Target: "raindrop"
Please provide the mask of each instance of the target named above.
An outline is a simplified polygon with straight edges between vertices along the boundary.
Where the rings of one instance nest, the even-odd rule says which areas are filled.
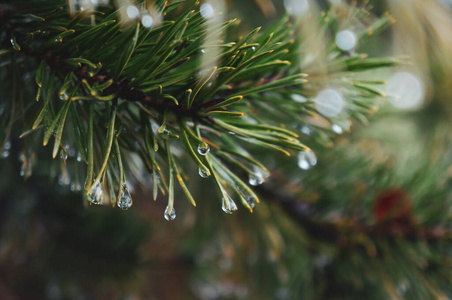
[[[117,203],[117,206],[123,210],[125,210],[129,209],[132,205],[132,199],[128,188],[126,182],[123,182],[122,186],[122,190],[121,195]]]
[[[260,173],[256,173],[254,174],[250,174],[249,177],[248,181],[250,185],[255,186],[256,186],[260,185],[264,183],[264,179],[262,175]]]
[[[167,221],[171,221],[175,219],[176,217],[176,213],[174,207],[172,208],[171,213],[168,212],[169,208],[168,206],[165,208],[164,217]]]
[[[154,19],[148,14],[146,14],[142,16],[141,21],[142,25],[147,28],[151,28],[154,24]]]
[[[210,151],[210,146],[206,143],[201,143],[199,144],[197,149],[199,154],[205,156],[203,155],[207,155]]]
[[[236,189],[251,208],[254,208],[258,200],[257,199],[255,195],[244,189],[239,186],[236,186]]]
[[[345,101],[343,95],[338,91],[334,89],[325,89],[319,93],[315,99],[315,104],[318,112],[327,117],[331,117],[339,115],[342,111],[344,107]]]
[[[164,130],[159,131],[159,133],[162,137],[162,138],[166,139],[170,139],[171,135],[170,129],[169,131],[167,128],[162,129]]]
[[[58,178],[58,184],[62,186],[67,186],[71,183],[70,176],[66,168],[64,168]]]
[[[82,157],[81,153],[79,152],[78,151],[77,156],[76,158],[77,162],[81,162],[83,158]]]
[[[222,209],[225,213],[230,214],[231,214],[236,211],[237,211],[237,207],[234,201],[226,194],[226,197],[222,199]]]
[[[82,185],[78,182],[72,182],[70,186],[70,190],[73,192],[78,192],[82,190]]]
[[[336,123],[334,124],[332,124],[331,129],[337,134],[342,134],[349,131],[351,127],[351,125],[349,121],[336,121]]]
[[[300,103],[304,103],[307,102],[307,98],[302,95],[298,94],[292,94],[290,98],[296,102]]]
[[[67,161],[68,155],[67,151],[61,150],[60,151],[60,158],[61,158],[65,161]]]
[[[133,5],[129,5],[127,8],[127,16],[131,19],[136,19],[139,15],[139,11],[137,7]]]
[[[304,152],[299,152],[298,157],[298,166],[303,170],[308,170],[315,166],[317,163],[317,159],[315,153],[311,150]]]
[[[96,205],[101,204],[103,196],[102,186],[101,183],[100,179],[96,180],[88,192],[87,196],[89,201]]]
[[[334,132],[337,134],[342,134],[344,133],[344,129],[340,126],[336,124],[333,124],[331,127],[331,128],[333,131]]]
[[[211,175],[209,170],[208,169],[200,168],[199,167],[198,172],[200,176],[200,177],[204,178],[208,178]]]
[[[303,135],[304,134],[308,136],[311,136],[312,134],[312,129],[308,126],[305,125],[301,127],[300,131]]]
[[[200,8],[200,12],[202,16],[206,19],[211,19],[214,15],[214,10],[213,6],[209,3],[203,3]]]
[[[67,101],[69,99],[69,95],[68,94],[64,92],[65,93],[60,93],[59,95],[59,99],[65,101]]]
[[[63,147],[66,149],[67,153],[68,156],[70,157],[74,157],[76,154],[76,150],[73,146],[72,148],[69,144],[67,144]]]
[[[270,173],[266,170],[259,168],[255,167],[253,173],[249,175],[248,183],[253,186],[257,186],[262,184],[270,177]]]
[[[335,42],[339,49],[343,50],[344,51],[349,51],[355,48],[357,44],[358,40],[357,36],[356,35],[353,31],[349,30],[345,30],[338,32],[336,35]]]
[[[11,141],[8,140],[3,146],[0,156],[2,158],[7,158],[10,154],[11,145]]]
[[[203,49],[200,50],[202,54],[205,54],[207,52]]]
[[[308,0],[284,0],[284,5],[288,13],[292,15],[293,16],[297,16],[302,14],[308,10],[309,6]]]

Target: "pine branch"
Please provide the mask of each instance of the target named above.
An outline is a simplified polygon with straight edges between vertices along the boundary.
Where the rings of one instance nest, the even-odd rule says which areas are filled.
[[[126,20],[121,7],[99,6],[98,10],[69,16],[66,8],[57,1],[30,0],[1,6],[1,27],[7,29],[1,34],[2,60],[8,55],[21,60],[20,64],[4,60],[13,69],[31,68],[36,70],[37,100],[45,98],[44,104],[27,106],[27,114],[37,115],[32,126],[20,136],[24,139],[43,131],[45,146],[54,135],[53,158],[60,150],[65,164],[66,145],[74,145],[87,168],[84,177],[80,168],[72,175],[79,178],[86,177],[85,194],[93,203],[131,203],[125,178],[133,175],[139,182],[152,173],[154,199],[160,191],[170,197],[165,216],[173,219],[174,175],[191,203],[195,203],[182,178],[186,168],[181,165],[185,155],[190,157],[202,177],[211,177],[222,195],[223,211],[235,211],[234,193],[250,212],[259,200],[236,170],[244,170],[252,181],[264,182],[268,173],[263,163],[249,153],[247,144],[273,150],[288,155],[309,150],[296,132],[298,124],[310,124],[322,132],[324,143],[332,135],[331,126],[342,122],[350,116],[365,121],[385,95],[374,85],[382,80],[367,82],[354,73],[396,65],[401,61],[393,57],[373,59],[361,54],[349,53],[330,43],[324,47],[330,52],[323,58],[329,73],[322,77],[309,77],[300,71],[311,67],[300,59],[303,50],[302,24],[288,25],[289,16],[261,34],[260,27],[234,42],[221,42],[219,37],[232,30],[236,20],[222,22],[198,12],[198,2],[189,9],[177,14],[175,9],[183,4],[157,1],[155,9],[165,16],[165,21],[150,29],[131,17]],[[376,33],[393,21],[390,16],[384,16],[359,35],[362,41],[367,39],[370,31]],[[335,32],[330,19],[320,16],[318,20],[321,30]],[[137,169],[131,158],[134,154],[140,158],[142,167]],[[135,8],[138,13],[149,14],[140,2]],[[353,7],[360,18],[368,17],[359,7]],[[335,76],[339,76],[336,83],[340,88],[328,88]],[[69,136],[63,128],[74,128],[75,136]],[[118,155],[118,161],[111,160],[110,152]],[[175,155],[175,149],[184,155]]]

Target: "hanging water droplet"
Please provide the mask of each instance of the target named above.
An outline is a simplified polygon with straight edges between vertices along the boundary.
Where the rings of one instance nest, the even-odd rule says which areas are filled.
[[[60,158],[61,158],[65,161],[67,160],[68,156],[67,151],[64,151],[63,149],[61,150],[60,151]]]
[[[11,141],[8,140],[3,146],[3,148],[0,155],[2,159],[3,158],[7,158],[10,154],[11,145]]]
[[[300,103],[304,103],[308,101],[308,99],[302,95],[300,94],[292,94],[290,98],[296,102]]]
[[[308,170],[315,166],[317,163],[317,158],[315,154],[312,150],[308,150],[310,151],[303,152],[299,152],[298,157],[298,166],[303,170]]]
[[[205,54],[207,52],[203,49],[200,50],[202,54]]]
[[[124,181],[122,185],[122,190],[121,195],[117,203],[117,206],[123,210],[125,210],[129,209],[132,205],[132,199],[128,188],[126,183]]]
[[[62,173],[59,175],[58,180],[58,184],[62,186],[67,186],[71,183],[70,176],[66,168],[63,168]]]
[[[66,150],[68,157],[74,157],[76,154],[77,153],[75,148],[70,146],[69,144],[65,144],[64,147]]]
[[[87,196],[89,201],[96,205],[101,204],[103,197],[103,192],[101,182],[99,178],[98,180],[94,182],[94,183],[88,192]]]
[[[169,131],[167,128],[162,129],[164,130],[159,131],[159,135],[160,134],[162,138],[166,139],[170,139],[171,135],[170,129]]]
[[[78,192],[82,190],[82,186],[81,183],[77,182],[71,182],[70,189],[73,192]]]
[[[261,174],[250,174],[249,177],[248,181],[250,185],[255,186],[257,186],[263,184],[264,180],[262,176],[259,175]]]
[[[344,133],[344,129],[340,126],[337,124],[333,124],[331,127],[331,128],[333,131],[334,132],[337,134],[342,134]]]
[[[198,172],[200,176],[200,177],[204,178],[208,178],[211,175],[209,170],[208,169],[200,168],[199,167]]]
[[[254,208],[256,204],[258,201],[255,195],[246,190],[239,186],[236,186],[236,189],[247,203],[250,207],[250,208]]]
[[[174,207],[172,209],[170,214],[168,211],[169,210],[168,206],[165,208],[164,217],[167,221],[171,221],[175,219],[176,217],[176,213]]]
[[[60,100],[67,101],[69,99],[69,95],[68,94],[64,92],[65,93],[60,93],[59,96]]]
[[[201,143],[199,144],[197,149],[199,154],[205,156],[203,155],[207,155],[210,151],[210,146],[206,143]]]
[[[230,214],[231,214],[236,211],[237,211],[237,207],[235,203],[230,197],[231,196],[226,195],[226,197],[222,199],[222,209],[225,213]]]
[[[308,136],[311,136],[312,134],[312,129],[308,126],[305,125],[301,127],[300,131],[303,135],[304,134]]]
[[[83,158],[82,157],[81,153],[79,152],[78,151],[76,158],[77,162],[81,162]]]
[[[267,171],[260,168],[256,168],[255,167],[254,172],[255,173],[249,174],[248,183],[253,186],[257,186],[262,184],[267,180],[270,175],[271,174]]]

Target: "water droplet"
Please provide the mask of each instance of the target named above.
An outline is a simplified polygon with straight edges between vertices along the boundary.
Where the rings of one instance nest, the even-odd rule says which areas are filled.
[[[237,191],[238,191],[243,198],[248,204],[251,208],[254,208],[258,200],[257,199],[255,195],[240,187],[241,186],[236,186]]]
[[[122,190],[121,195],[117,203],[117,206],[123,210],[125,210],[129,209],[132,205],[132,199],[128,188],[126,183],[124,181],[122,185]]]
[[[162,138],[166,139],[170,139],[171,135],[170,129],[169,131],[167,128],[162,129],[164,130],[159,131],[159,133],[162,137]]]
[[[298,166],[303,170],[308,170],[315,166],[317,163],[317,158],[315,154],[312,150],[308,150],[310,151],[303,152],[299,152],[298,157]]]
[[[199,154],[205,156],[203,155],[207,155],[210,151],[210,146],[206,143],[201,143],[199,144],[197,149]]]
[[[301,127],[300,131],[303,135],[304,134],[308,136],[311,136],[312,134],[312,129],[308,126],[305,125]]]
[[[222,209],[225,213],[230,214],[231,214],[236,211],[237,211],[237,207],[234,201],[227,195],[226,196],[226,197],[222,199]]]
[[[8,140],[3,146],[3,148],[0,154],[0,157],[3,158],[7,158],[10,154],[11,145],[11,141]]]
[[[357,44],[358,40],[357,36],[356,35],[353,31],[349,30],[345,30],[338,32],[336,35],[335,42],[339,49],[343,50],[344,51],[349,51],[355,48]]]
[[[209,19],[213,17],[214,15],[214,10],[213,6],[209,3],[203,3],[200,8],[200,12],[201,14],[205,19]]]
[[[66,168],[64,168],[58,178],[58,184],[62,186],[67,186],[71,183],[70,176]]]
[[[174,207],[172,208],[171,213],[168,212],[169,208],[168,206],[165,208],[164,217],[167,221],[171,221],[175,219],[176,217],[176,213]]]
[[[333,131],[334,132],[337,134],[343,134],[344,132],[343,128],[340,126],[336,124],[333,124],[331,127],[331,128]]]
[[[126,10],[127,12],[127,16],[131,19],[135,19],[139,16],[139,12],[138,8],[134,5],[129,5]]]
[[[29,178],[32,174],[32,169],[34,161],[34,157],[35,157],[33,153],[29,153],[28,157],[27,158],[23,152],[22,151],[19,157],[22,162],[21,168],[20,171],[20,176],[27,178]]]
[[[77,182],[72,182],[70,186],[70,190],[73,192],[78,192],[82,190],[82,186],[81,183]]]
[[[203,49],[200,50],[202,54],[205,54],[207,52]]]
[[[88,192],[87,196],[89,201],[97,205],[101,204],[103,197],[103,192],[101,182],[99,178],[98,180],[94,182],[94,183]]]
[[[68,94],[64,92],[65,93],[60,93],[59,95],[59,99],[65,101],[67,101],[69,99],[69,95]]]
[[[350,130],[351,126],[350,122],[348,121],[336,121],[336,123],[334,124],[332,124],[331,129],[337,134],[342,134]]]
[[[425,91],[424,86],[422,82],[418,77],[411,73],[407,72],[398,72],[391,77],[388,81],[387,88],[387,95],[391,103],[396,107],[402,109],[410,109],[415,108],[421,105],[424,99],[425,95]]]
[[[293,16],[298,16],[304,13],[308,10],[309,6],[308,0],[284,0],[284,5],[288,13],[292,15]]]
[[[68,155],[67,151],[61,150],[60,151],[60,158],[61,158],[65,161],[67,161]]]
[[[83,160],[82,156],[80,152],[78,152],[76,158],[77,162],[81,162]]]
[[[249,177],[248,181],[250,185],[255,186],[256,186],[260,185],[264,183],[264,181],[263,177],[259,174],[250,174]]]
[[[76,150],[73,146],[72,148],[69,144],[66,144],[64,147],[66,150],[68,157],[72,157],[76,156],[77,151]]]
[[[345,101],[343,95],[338,91],[334,89],[325,89],[319,93],[315,99],[315,104],[317,109],[319,113],[327,117],[331,117],[339,115],[342,111],[345,105]]]
[[[154,19],[148,14],[146,14],[142,16],[141,21],[142,25],[147,28],[151,28],[154,24]]]
[[[200,176],[200,177],[204,178],[208,178],[211,175],[209,170],[207,169],[200,168],[199,167],[198,172]]]
[[[296,102],[300,103],[304,103],[307,102],[307,98],[300,94],[292,94],[290,98]]]

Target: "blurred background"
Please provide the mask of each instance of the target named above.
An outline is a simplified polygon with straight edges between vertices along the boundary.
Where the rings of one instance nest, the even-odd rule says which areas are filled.
[[[373,56],[395,55],[408,57],[411,63],[394,70],[381,70],[389,79],[386,86],[387,101],[370,119],[369,125],[359,122],[351,124],[351,132],[342,131],[333,141],[334,147],[313,144],[319,163],[308,170],[292,169],[293,161],[276,155],[273,164],[288,172],[275,172],[269,181],[256,190],[263,200],[252,215],[243,209],[232,215],[222,214],[215,190],[209,190],[200,178],[190,178],[190,185],[199,207],[193,208],[183,201],[176,201],[178,216],[172,223],[163,218],[166,199],[153,199],[142,187],[133,191],[134,207],[127,212],[104,206],[88,206],[76,188],[56,179],[52,182],[36,170],[25,182],[20,173],[26,172],[20,159],[6,159],[20,152],[14,145],[1,153],[0,164],[0,299],[402,299],[452,299],[452,181],[452,139],[450,130],[452,115],[452,2],[448,0],[373,0],[370,19],[388,12],[397,20],[390,29],[374,37],[358,50]],[[229,18],[240,18],[243,34],[258,26],[268,27],[282,17],[291,1],[273,0],[231,0],[226,3]],[[310,1],[320,13],[332,4],[340,14],[344,1]],[[389,222],[380,222],[391,214]]]

